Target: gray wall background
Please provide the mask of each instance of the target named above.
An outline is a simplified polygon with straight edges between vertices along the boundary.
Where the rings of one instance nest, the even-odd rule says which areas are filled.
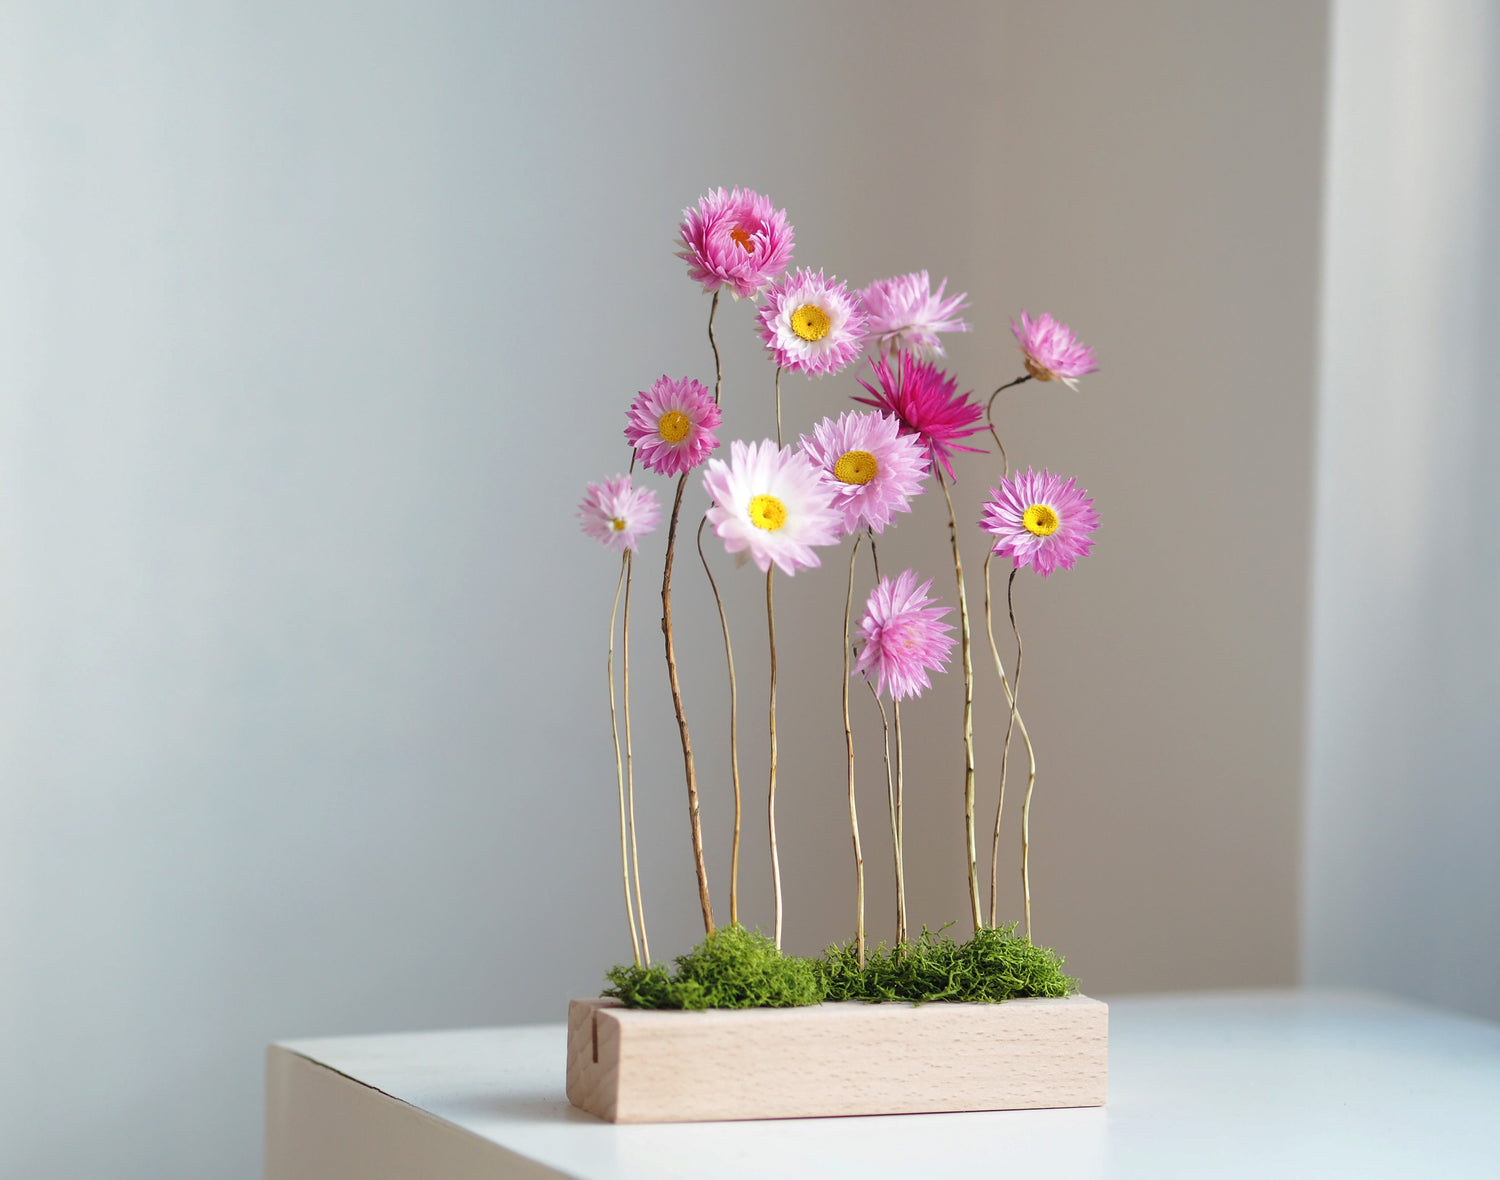
[[[1095,554],[1072,573],[1022,585],[1027,711],[1043,763],[1034,825],[1037,929],[1096,991],[1293,983],[1298,973],[1301,834],[1327,9],[1289,1],[1265,5],[1130,4],[854,4],[723,6],[313,5],[4,5],[0,19],[0,888],[1,1172],[61,1176],[253,1176],[258,1165],[261,1046],[280,1037],[553,1019],[628,951],[617,894],[603,649],[615,564],[575,530],[583,483],[624,468],[623,405],[660,373],[711,375],[703,298],[670,254],[678,212],[711,184],[749,184],[773,195],[797,224],[798,260],[861,281],[923,266],[972,294],[974,331],[949,350],[965,388],[989,389],[1018,370],[1005,321],[1021,308],[1054,310],[1097,346],[1104,369],[1078,393],[1027,385],[1003,418],[1013,459],[1079,474],[1105,517]],[[778,586],[783,688],[781,826],[790,949],[807,952],[848,934],[852,913],[836,691],[843,557]],[[653,946],[660,957],[685,950],[699,933],[681,780],[646,576],[633,632],[640,814]],[[910,711],[909,870],[915,922],[962,919],[960,688],[952,675]],[[717,904],[727,909],[728,796],[717,622],[689,552],[677,600]],[[764,849],[761,584],[718,557],[738,644],[747,793],[744,917],[771,921]],[[771,430],[771,377],[743,303],[721,309],[728,438]],[[857,714],[873,930],[890,933],[874,717]],[[932,494],[883,547],[882,562],[917,565],[952,602],[939,497]],[[853,378],[784,382],[789,427],[846,407]],[[981,645],[978,737],[988,807],[1004,712]],[[961,471],[960,515],[974,520],[993,471],[982,459]],[[1018,914],[1014,848],[1003,865],[1002,911]],[[983,549],[968,535],[971,599]]]

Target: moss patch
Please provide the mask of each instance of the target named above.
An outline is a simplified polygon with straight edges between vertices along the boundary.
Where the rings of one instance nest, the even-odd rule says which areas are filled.
[[[824,998],[821,978],[812,961],[782,955],[768,936],[736,925],[721,928],[688,953],[676,958],[673,972],[660,965],[647,968],[630,965],[613,967],[606,975],[612,985],[602,995],[618,998],[630,1008],[679,1009],[786,1007],[816,1004]]]

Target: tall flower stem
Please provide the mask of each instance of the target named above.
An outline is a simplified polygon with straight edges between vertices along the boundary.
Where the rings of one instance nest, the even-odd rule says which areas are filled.
[[[892,837],[893,861],[896,886],[896,941],[898,946],[905,942],[904,876],[902,865],[896,794],[891,757],[891,735],[887,715],[873,684],[866,682],[879,711],[882,723],[883,750],[888,792],[889,809]]]
[[[774,891],[774,943],[777,950],[781,950],[782,940],[783,912],[782,889],[776,836],[775,803],[777,768],[776,701],[777,685],[777,667],[772,586],[774,570],[774,566],[767,569],[766,586],[766,597],[769,649],[769,765],[768,810],[769,837]]]
[[[862,969],[865,964],[865,876],[858,822],[855,789],[855,754],[849,706],[850,650],[850,629],[855,563],[862,536],[856,535],[851,551],[844,623],[842,701],[848,763],[848,797],[857,882],[857,904],[856,943],[858,963]]]
[[[729,741],[734,799],[734,813],[730,886],[730,925],[738,923],[737,896],[737,884],[741,829],[741,789],[737,748],[737,684],[726,612],[720,593],[703,549],[702,538],[707,515],[701,520],[697,533],[697,548],[717,605],[725,647],[729,687],[730,717]]]
[[[999,796],[992,845],[989,922],[991,926],[997,925],[998,857],[1003,807],[1007,779],[1005,759],[1002,758]],[[986,558],[984,566],[986,631],[997,671],[1007,698],[1007,703],[1013,707],[1015,703],[1011,685],[1006,675],[995,638],[992,624],[990,567],[994,555],[992,551]],[[1033,746],[1023,718],[1017,709],[1014,714],[1015,722],[1025,744],[1029,761],[1029,772],[1027,790],[1028,797],[1034,785],[1036,774],[1036,759]]]
[[[1031,899],[1029,865],[1029,821],[1034,779],[1028,785],[1022,807],[1022,863],[1021,868],[1024,903],[1025,929],[1028,941],[1032,939]],[[1007,729],[1005,749],[1007,755],[1013,726],[1017,717],[1022,665],[1022,646],[1014,611],[1013,590],[1018,570],[1013,568],[1008,581],[1007,590],[1007,602],[1010,619],[1017,646],[1014,687],[1011,702],[1010,724]],[[1004,755],[1002,761],[1002,775],[1004,764]]]
[[[625,584],[629,560],[629,550],[622,557],[620,575],[611,611],[607,669],[611,722],[617,768],[623,890],[636,966],[642,965],[641,949],[637,933],[635,912],[632,901],[627,842],[626,792],[624,768],[622,764],[613,670],[614,642],[615,630],[622,588]]]
[[[965,751],[965,816],[969,890],[973,923],[976,932],[983,926],[978,877],[975,808],[975,764],[973,734],[973,673],[970,623],[955,513],[950,492],[940,464],[933,463],[948,509],[950,533],[956,573],[958,602],[960,611],[962,664],[964,680],[964,701],[963,728]]]
[[[777,443],[778,447],[782,446],[782,426],[780,380],[782,368],[778,366],[775,377],[775,401],[777,432]]]
[[[898,926],[897,937],[898,945],[905,945],[908,937],[907,910],[904,877],[904,754],[901,719],[900,700],[893,700],[893,725],[895,744],[896,778],[895,807],[896,821]]]
[[[712,300],[710,314],[708,322],[708,338],[714,354],[716,377],[714,399],[716,406],[720,400],[722,381],[722,364],[714,332],[714,323],[720,296],[720,290],[715,290]]]
[[[1031,374],[1026,374],[1002,385],[993,392],[987,404],[986,413],[986,420],[989,431],[1002,457],[1003,471],[1003,476],[1008,476],[1008,455],[995,427],[993,420],[993,406],[998,395],[1005,390],[1022,384],[1032,379]]]
[[[633,550],[627,549],[622,634],[622,666],[625,738],[626,788],[629,825],[629,833],[636,911],[640,935],[642,955],[645,966],[649,967],[651,962],[644,913],[644,903],[640,876],[633,790],[633,751],[630,696],[629,643],[631,589],[633,577]]]

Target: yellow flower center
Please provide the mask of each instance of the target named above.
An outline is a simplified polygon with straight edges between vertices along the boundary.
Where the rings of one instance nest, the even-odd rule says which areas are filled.
[[[785,525],[788,514],[784,503],[777,497],[765,494],[754,496],[749,506],[750,521],[757,527],[769,531],[777,531]]]
[[[623,531],[626,527],[626,522],[620,518],[613,518],[611,523],[614,531]]]
[[[802,306],[794,311],[791,318],[791,328],[801,339],[812,342],[823,339],[828,333],[831,327],[831,320],[825,311],[817,305],[809,303]]]
[[[659,434],[665,441],[674,443],[682,440],[689,434],[691,426],[689,418],[681,410],[671,410],[661,416],[658,423]]]
[[[1045,537],[1056,531],[1060,524],[1060,520],[1054,509],[1044,504],[1034,504],[1026,509],[1023,518],[1023,526],[1034,535]]]
[[[729,237],[747,253],[754,253],[754,246],[752,232],[742,227],[738,227],[730,231]]]
[[[836,462],[834,469],[834,476],[842,483],[864,485],[870,483],[878,473],[878,464],[874,454],[861,450],[844,452]]]

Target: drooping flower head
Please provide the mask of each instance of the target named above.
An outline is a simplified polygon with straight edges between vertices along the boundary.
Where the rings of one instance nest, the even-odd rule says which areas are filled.
[[[1034,321],[1022,310],[1019,324],[1012,320],[1012,330],[1023,352],[1025,367],[1030,375],[1040,381],[1059,380],[1076,390],[1076,378],[1098,370],[1092,348],[1081,344],[1068,326],[1044,312]]]
[[[680,232],[683,249],[676,255],[686,261],[690,278],[701,283],[705,293],[727,286],[735,297],[753,298],[760,289],[786,269],[792,256],[795,235],[784,210],[775,210],[770,199],[748,189],[727,192],[721,188],[709,191],[694,208],[684,209]]]
[[[640,392],[630,407],[625,435],[647,469],[669,476],[679,475],[698,465],[719,446],[714,430],[722,421],[721,410],[706,387],[694,379],[684,378],[675,381],[664,375],[647,390]]]
[[[836,372],[856,359],[864,346],[866,317],[857,296],[849,293],[846,283],[800,268],[769,287],[758,311],[760,334],[780,366],[814,376]]]
[[[648,488],[633,488],[630,476],[621,475],[601,482],[588,484],[585,496],[576,514],[585,533],[617,552],[637,549],[639,538],[654,530],[660,515],[660,508],[655,493]]]
[[[950,609],[933,605],[936,600],[927,595],[932,579],[918,586],[915,572],[907,568],[893,581],[883,577],[870,595],[860,626],[864,642],[857,659],[856,670],[876,679],[877,694],[889,689],[895,701],[915,696],[931,685],[929,670],[943,671],[955,641],[949,633],[954,627],[940,620]]]
[[[873,406],[896,417],[901,425],[901,433],[918,435],[932,462],[940,462],[951,478],[955,478],[950,459],[954,451],[984,453],[983,449],[958,444],[956,440],[972,435],[981,429],[982,407],[970,401],[968,394],[958,395],[956,381],[929,362],[903,351],[895,358],[870,358],[877,384],[873,385],[861,378],[859,382],[871,396],[854,398],[860,403]]]
[[[843,514],[845,531],[851,533],[865,526],[881,533],[897,512],[910,512],[910,497],[921,492],[929,467],[926,448],[915,434],[900,434],[900,424],[894,416],[875,412],[846,412],[837,419],[827,418],[813,427],[813,435],[801,437],[803,453],[821,470],[832,491],[835,505]]]
[[[918,351],[929,350],[939,355],[945,353],[937,333],[951,331],[970,331],[970,326],[956,316],[967,304],[966,292],[944,299],[946,278],[935,293],[931,290],[928,272],[924,271],[876,281],[859,292],[869,317],[867,333],[882,353],[889,354],[900,349]]]
[[[820,565],[820,559],[811,547],[836,543],[842,536],[842,515],[832,504],[832,492],[807,456],[790,448],[779,448],[770,440],[749,444],[736,440],[731,445],[731,462],[711,459],[702,480],[715,504],[708,509],[707,518],[729,553],[746,553],[763,573],[774,563],[786,574]]]
[[[999,489],[991,489],[991,499],[984,504],[981,527],[996,538],[992,551],[998,556],[1013,558],[1015,568],[1031,567],[1044,578],[1055,569],[1068,569],[1091,551],[1099,517],[1086,491],[1077,487],[1074,478],[1065,480],[1047,471],[1036,473],[1030,469],[1004,480]]]

